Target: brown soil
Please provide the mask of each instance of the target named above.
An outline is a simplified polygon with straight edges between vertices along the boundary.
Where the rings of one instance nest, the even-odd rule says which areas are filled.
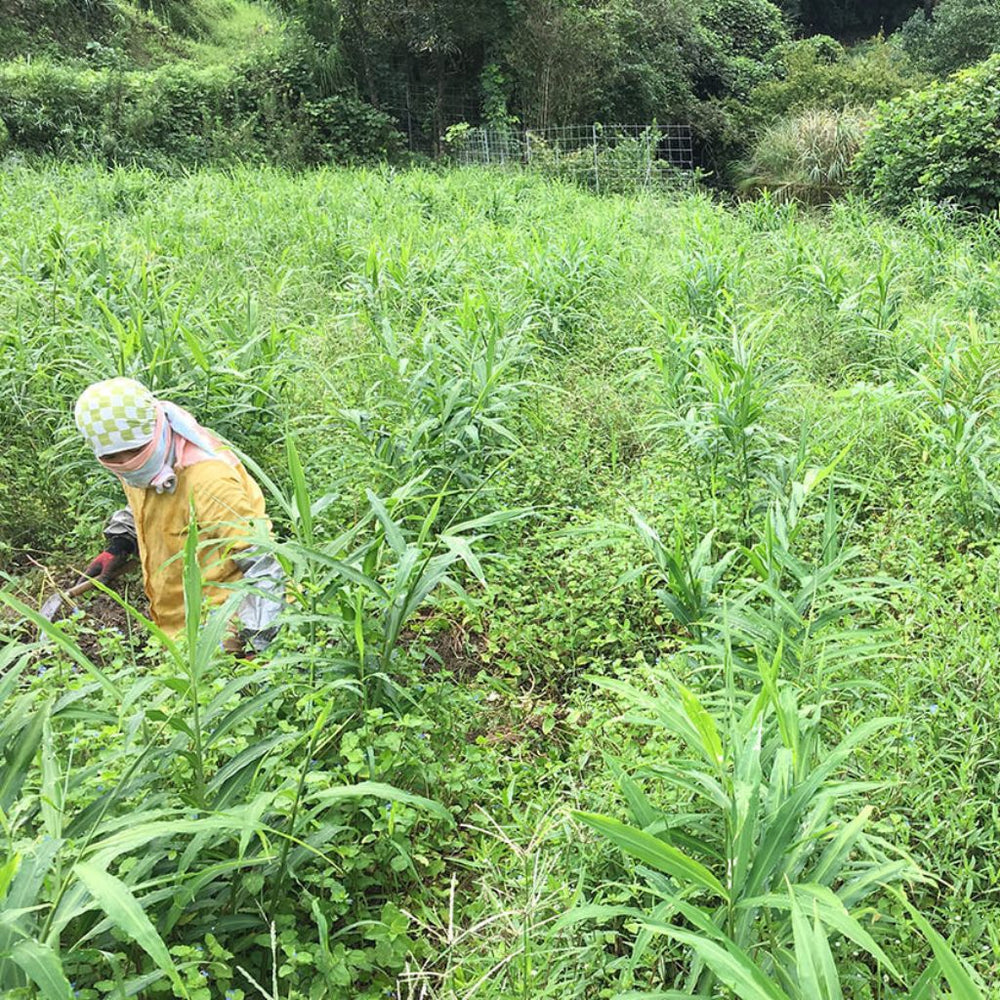
[[[474,680],[478,673],[486,667],[481,657],[486,644],[485,636],[465,629],[461,624],[451,623],[449,627],[425,637],[427,644],[439,660],[442,668],[454,674],[456,678],[468,681]]]
[[[141,624],[108,596],[100,593],[91,592],[82,596],[78,605],[84,616],[84,621],[94,630],[78,634],[77,641],[83,653],[93,659],[100,659],[102,653],[100,637],[101,632],[115,632],[129,639],[134,648],[145,644],[147,633]],[[116,591],[142,614],[148,614],[148,602],[137,580],[116,586]]]
[[[80,616],[83,627],[76,636],[77,643],[85,655],[99,661],[101,657],[101,632],[112,631],[129,638],[137,645],[145,643],[145,631],[129,614],[109,596],[93,590],[63,603],[55,617],[55,622],[64,621],[74,615]],[[65,591],[72,587],[79,579],[78,571],[68,567],[58,567],[46,574],[36,571],[23,576],[14,596],[30,607],[39,608],[57,587]],[[113,588],[123,599],[143,614],[148,614],[148,601],[143,591],[139,575],[131,571],[117,581]],[[0,610],[0,622],[14,623],[19,618],[12,609],[3,606]],[[35,629],[26,625],[21,639],[34,639]]]

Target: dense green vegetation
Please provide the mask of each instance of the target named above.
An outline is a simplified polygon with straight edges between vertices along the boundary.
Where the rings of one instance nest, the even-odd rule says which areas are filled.
[[[274,6],[238,0],[107,0],[79,5],[7,0],[0,1],[0,152],[153,167],[170,172],[207,164],[268,163],[290,167],[377,160],[401,164],[455,152],[454,131],[482,125],[504,136],[527,127],[539,138],[548,126],[671,123],[691,126],[695,163],[714,186],[743,192],[770,189],[780,197],[822,204],[852,186],[848,169],[871,120],[909,122],[915,106],[935,106],[904,144],[887,125],[875,127],[858,184],[876,193],[882,204],[897,208],[915,197],[946,198],[987,211],[992,206],[988,176],[971,195],[965,177],[991,149],[990,116],[963,101],[952,83],[935,86],[950,73],[985,61],[1000,47],[1000,18],[995,0],[822,5],[761,0],[703,0],[680,6],[653,0],[536,0],[388,3],[383,0],[285,0]],[[984,69],[976,102],[988,107],[992,70]]]
[[[1000,511],[998,269],[1000,7],[995,0],[699,0],[682,6],[653,0],[278,0],[0,0],[0,682],[0,994],[11,1000],[170,996],[208,1000],[738,997],[742,1000],[866,1000],[998,997],[995,619]],[[185,554],[186,634],[171,641],[147,621],[137,579],[85,599],[57,626],[34,611],[53,587],[74,581],[120,497],[73,430],[71,403],[92,380],[133,375],[237,443],[269,497],[274,551],[294,585],[279,642],[252,663],[218,649],[232,608],[204,609],[193,530]],[[490,137],[531,143],[531,171],[474,172],[431,163]],[[612,123],[690,122],[699,172],[682,176],[658,155],[657,131],[604,129]],[[562,148],[544,127],[586,122],[590,145]]]
[[[959,226],[946,209],[920,204],[897,223],[850,199],[816,217],[767,196],[730,209],[702,194],[602,197],[528,176],[463,172],[208,170],[171,180],[147,170],[5,166],[0,189],[0,333],[6,390],[0,397],[0,536],[6,568],[0,774],[0,987],[7,996],[293,997],[590,997],[693,989],[701,995],[780,998],[988,996],[998,966],[995,612],[999,467],[996,219]],[[164,644],[102,596],[39,636],[32,609],[49,584],[28,562],[80,564],[118,498],[73,431],[70,403],[87,382],[120,371],[141,378],[241,444],[268,485],[278,553],[298,584],[281,643],[251,665],[216,654],[219,615],[189,640]],[[199,606],[198,576],[187,579],[189,607]]]
[[[918,200],[943,203],[986,212],[994,211],[1000,199],[1000,151],[997,147],[997,115],[1000,110],[1000,56],[995,56],[942,82],[887,105],[876,115],[854,167],[863,187],[884,207],[897,210]]]
[[[88,3],[58,3],[41,0],[1,0],[0,5],[0,59],[10,61],[25,58],[128,69],[153,68],[178,61],[207,65],[230,61],[256,48],[269,48],[282,27],[272,8],[247,0],[172,0],[136,3],[131,0],[94,0]]]
[[[921,82],[924,52],[943,52],[931,28],[910,27],[907,44],[875,44],[875,54],[840,60],[843,53],[792,37],[821,29],[811,12],[790,10],[767,0],[703,0],[684,6],[653,0],[602,0],[598,4],[525,0],[503,4],[481,2],[392,4],[377,0],[288,0],[275,7],[238,0],[160,0],[151,4],[109,0],[79,5],[6,0],[0,6],[0,108],[8,146],[23,151],[157,166],[247,160],[293,164],[399,155],[404,146],[438,155],[446,128],[463,121],[503,128],[515,124],[539,128],[568,123],[689,123],[694,130],[698,163],[728,184],[731,161],[744,152],[755,131],[781,115],[817,107],[866,106]],[[868,22],[845,12],[839,29],[849,34]]]

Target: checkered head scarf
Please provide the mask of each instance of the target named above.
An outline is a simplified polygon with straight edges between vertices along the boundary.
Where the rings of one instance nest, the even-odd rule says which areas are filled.
[[[149,390],[136,381],[126,378],[115,378],[90,385],[78,399],[75,409],[75,418],[77,426],[99,458],[115,453],[134,449],[146,445],[153,439],[157,415],[155,398]]]
[[[75,409],[76,424],[103,465],[130,486],[172,493],[176,487],[178,470],[204,460],[219,459],[234,467],[239,461],[225,443],[199,424],[189,412],[172,403],[156,399],[148,389],[132,379],[116,378],[91,385],[78,399]],[[107,456],[140,448],[137,454],[124,461],[110,461]]]

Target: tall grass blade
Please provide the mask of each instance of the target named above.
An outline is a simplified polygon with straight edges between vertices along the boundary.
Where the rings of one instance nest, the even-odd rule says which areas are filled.
[[[729,941],[724,945],[668,924],[663,924],[656,927],[663,934],[691,948],[723,983],[743,1000],[793,1000],[769,979],[743,950]]]
[[[7,812],[19,793],[35,755],[41,743],[45,725],[52,705],[48,702],[42,709],[34,712],[26,718],[22,728],[17,732],[13,747],[5,748],[7,756],[0,767],[0,811]],[[26,708],[26,704],[23,700],[18,703],[22,708]]]
[[[30,939],[23,939],[16,944],[9,955],[11,959],[38,988],[44,1000],[72,1000],[74,995],[72,987],[64,973],[59,957],[49,945]]]
[[[374,492],[367,490],[366,494],[372,510],[384,529],[386,540],[394,552],[401,557],[405,554],[407,544],[400,529],[389,513],[384,504]]]
[[[297,516],[295,522],[297,534],[305,544],[310,546],[314,544],[313,517],[312,505],[309,496],[304,472],[293,437],[289,434],[286,438],[286,453],[289,472],[292,482],[295,507]]]
[[[78,862],[74,868],[76,874],[114,925],[135,941],[170,978],[175,988],[184,998],[189,995],[165,944],[137,899],[125,883],[98,866],[85,862]]]
[[[311,804],[329,804],[333,802],[368,797],[379,798],[421,808],[435,815],[453,826],[455,822],[454,817],[444,806],[428,798],[404,791],[384,783],[373,781],[364,781],[352,786],[344,786],[325,789],[310,797]]]
[[[901,901],[915,923],[931,946],[936,961],[952,992],[953,1000],[986,1000],[986,995],[979,988],[961,961],[941,935],[934,929],[926,918],[903,896],[897,893]]]
[[[628,826],[612,818],[597,814],[574,811],[574,816],[616,844],[628,854],[675,878],[684,885],[696,885],[725,900],[729,899],[727,891],[720,881],[706,867],[676,848],[643,831]]]
[[[821,1000],[834,1000],[821,985],[821,979],[813,932],[796,899],[794,893],[790,893],[789,899],[795,955],[795,962],[798,984],[804,996]]]

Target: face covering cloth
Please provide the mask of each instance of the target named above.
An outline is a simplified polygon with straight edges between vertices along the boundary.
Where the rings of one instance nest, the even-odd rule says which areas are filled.
[[[150,391],[133,379],[117,378],[93,384],[78,399],[75,409],[76,424],[102,464],[129,486],[171,493],[176,489],[176,472],[200,461],[218,459],[234,467],[239,463],[234,453],[217,437],[199,424],[188,411],[172,403],[156,399]],[[125,451],[136,453],[121,461],[114,457]]]

